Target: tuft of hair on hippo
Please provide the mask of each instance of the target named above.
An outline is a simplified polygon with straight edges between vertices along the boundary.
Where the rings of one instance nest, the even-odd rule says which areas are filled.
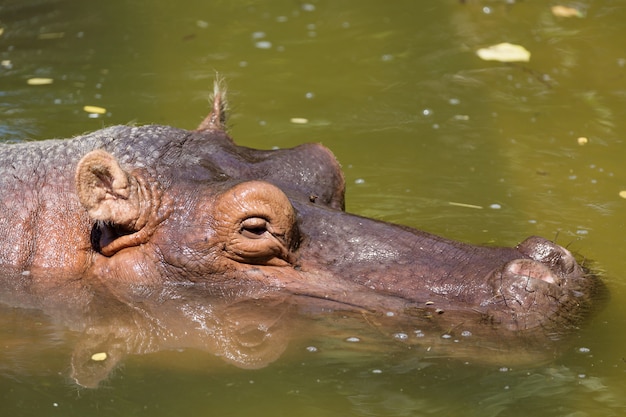
[[[486,247],[457,242],[413,229],[344,212],[345,181],[339,163],[328,149],[319,144],[304,144],[291,149],[259,150],[236,145],[226,132],[225,92],[216,87],[211,112],[194,131],[159,125],[110,127],[70,139],[0,145],[0,301],[11,306],[37,308],[80,335],[72,359],[72,376],[78,384],[95,388],[124,356],[174,349],[193,348],[210,352],[227,362],[245,368],[259,368],[279,358],[291,339],[306,337],[342,337],[367,334],[373,352],[411,346],[411,354],[458,358],[475,362],[538,363],[558,355],[560,341],[573,332],[595,309],[605,292],[601,280],[581,266],[567,249],[541,237],[531,237],[514,247]]]

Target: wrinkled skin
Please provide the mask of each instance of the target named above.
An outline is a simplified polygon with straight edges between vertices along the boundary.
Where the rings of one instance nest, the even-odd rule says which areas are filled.
[[[289,340],[287,329],[294,312],[306,315],[325,315],[340,311],[343,317],[360,318],[390,337],[397,331],[432,328],[429,346],[440,346],[442,334],[471,333],[478,342],[465,348],[440,347],[438,353],[463,358],[482,356],[488,362],[512,353],[532,363],[537,357],[520,355],[519,351],[553,353],[551,342],[569,334],[591,311],[602,287],[598,279],[584,270],[567,250],[541,237],[530,237],[514,248],[485,247],[456,242],[413,229],[344,213],[344,179],[338,163],[328,149],[313,143],[291,149],[264,151],[237,146],[225,132],[223,103],[217,91],[213,110],[195,132],[163,126],[116,126],[72,139],[0,146],[0,264],[2,268],[0,301],[16,306],[39,308],[84,335],[72,358],[73,377],[80,385],[95,386],[124,355],[187,347],[209,351],[239,366],[252,368],[264,366],[281,355]],[[93,353],[107,352],[106,361],[92,360]]]

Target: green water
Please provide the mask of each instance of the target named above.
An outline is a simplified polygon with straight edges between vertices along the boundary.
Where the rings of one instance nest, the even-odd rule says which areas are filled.
[[[618,193],[626,188],[626,48],[626,1],[578,1],[584,17],[554,18],[547,2],[537,1],[254,1],[3,1],[0,5],[0,133],[6,141],[70,136],[113,124],[157,122],[192,129],[204,118],[216,70],[227,80],[231,105],[230,132],[238,143],[259,148],[286,147],[316,140],[331,148],[342,164],[347,177],[347,209],[352,212],[408,225],[468,242],[513,245],[532,233],[552,238],[591,259],[603,273],[612,296],[608,306],[581,330],[563,356],[540,368],[477,367],[451,361],[416,363],[403,354],[337,355],[330,358],[305,352],[307,342],[293,344],[285,356],[261,371],[239,370],[194,351],[128,357],[97,390],[79,389],[69,379],[69,359],[75,335],[36,312],[0,308],[0,409],[5,416],[139,415],[297,416],[525,416],[621,416],[626,410],[626,311],[624,220],[626,202]],[[509,64],[482,61],[474,54],[478,48],[506,41],[524,46],[533,53],[529,63]],[[84,105],[103,106],[107,113],[95,119],[82,110]],[[25,81],[34,77],[54,79],[51,85],[30,86]],[[450,205],[450,201],[483,207],[481,209]],[[306,118],[307,124],[292,123],[291,118]],[[579,145],[578,137],[588,138],[588,144]]]

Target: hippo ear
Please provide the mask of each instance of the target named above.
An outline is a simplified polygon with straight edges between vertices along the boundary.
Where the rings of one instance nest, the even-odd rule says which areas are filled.
[[[136,179],[121,168],[117,160],[110,154],[102,150],[95,150],[83,157],[78,164],[75,179],[77,192],[80,202],[93,220],[109,222],[133,229],[137,220],[140,216],[140,197],[137,191],[138,185]]]
[[[80,202],[87,211],[91,219],[98,221],[92,231],[92,241],[95,250],[106,256],[111,256],[125,248],[146,243],[158,226],[170,213],[171,207],[165,200],[158,183],[146,172],[137,169],[130,173],[123,170],[115,158],[103,150],[95,150],[84,156],[78,164],[75,179],[77,192]]]

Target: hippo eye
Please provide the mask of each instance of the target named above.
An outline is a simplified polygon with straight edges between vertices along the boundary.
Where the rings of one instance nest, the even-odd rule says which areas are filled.
[[[218,196],[213,207],[216,247],[221,247],[224,255],[229,259],[240,263],[273,266],[287,266],[295,262],[293,252],[297,249],[299,242],[299,237],[296,214],[295,210],[287,196],[278,188],[272,184],[261,181],[249,181],[235,185]]]
[[[268,224],[267,220],[260,217],[251,217],[242,221],[241,225],[240,232],[244,237],[251,239],[258,239],[262,237],[268,230],[267,226]]]

